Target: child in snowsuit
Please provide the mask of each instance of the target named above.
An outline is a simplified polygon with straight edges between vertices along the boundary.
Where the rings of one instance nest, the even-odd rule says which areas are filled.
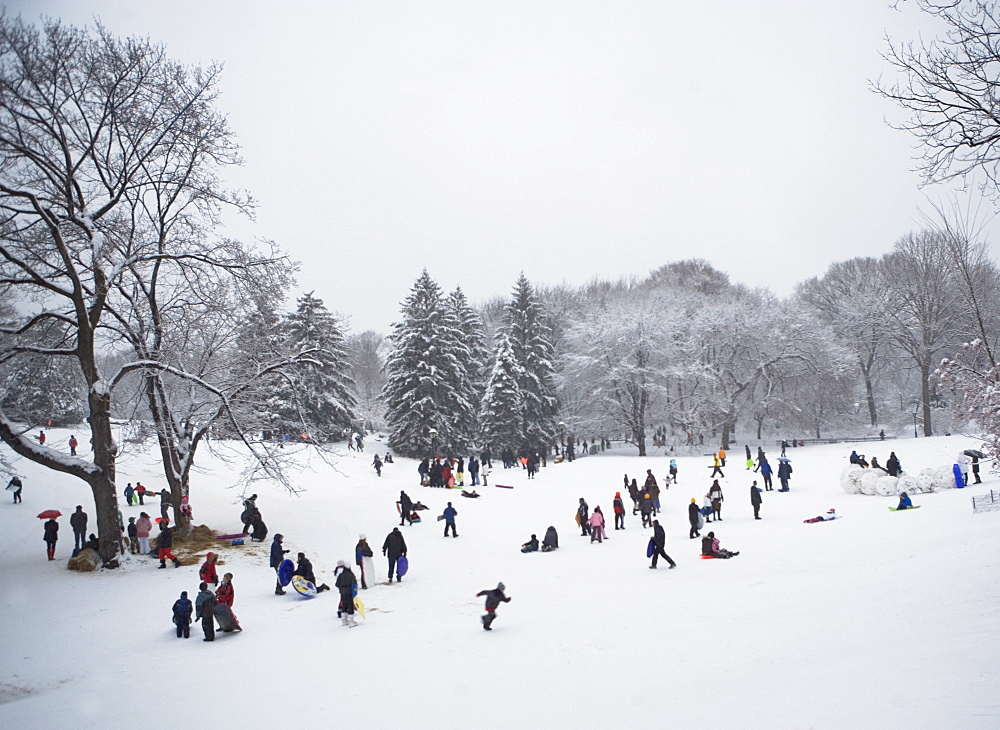
[[[173,616],[172,621],[176,626],[176,634],[177,638],[190,638],[190,627],[193,609],[192,603],[188,598],[187,591],[182,591],[179,598],[172,606]]]
[[[340,572],[336,579],[335,585],[338,589],[340,593],[341,603],[340,607],[342,615],[342,625],[356,628],[357,624],[354,618],[354,599],[357,589],[357,583],[356,578],[350,568],[346,566],[345,562],[340,560],[337,565],[338,569],[343,568]]]
[[[589,521],[591,528],[591,543],[597,540],[600,544],[607,536],[604,528],[605,522],[600,506],[596,506],[592,515]]]
[[[218,554],[211,552],[207,553],[205,562],[201,567],[199,571],[199,579],[207,584],[218,585],[219,581],[217,574],[216,566],[218,558]]]
[[[127,533],[129,540],[130,553],[134,554],[139,554],[139,548],[136,521],[136,517],[130,517],[127,527]]]
[[[167,520],[160,521],[160,532],[157,541],[158,556],[160,560],[160,569],[166,568],[166,560],[169,559],[173,562],[175,568],[180,568],[180,562],[172,553],[172,531]]]
[[[487,613],[481,617],[484,630],[491,631],[491,624],[495,620],[496,616],[495,612],[500,602],[510,602],[511,598],[504,595],[505,586],[501,581],[495,589],[486,589],[476,594],[477,597],[486,596],[485,609]]]
[[[195,611],[198,617],[195,621],[201,621],[204,633],[204,637],[203,641],[214,641],[215,634],[214,615],[214,611],[216,604],[216,596],[207,588],[207,584],[203,582],[199,587],[200,592],[196,598],[195,605]]]

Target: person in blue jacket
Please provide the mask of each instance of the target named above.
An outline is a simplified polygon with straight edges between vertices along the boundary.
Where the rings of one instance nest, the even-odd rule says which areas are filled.
[[[788,481],[792,472],[791,464],[787,461],[781,461],[779,465],[777,475],[782,485],[780,491],[785,492],[789,491]]]
[[[450,528],[453,537],[457,538],[457,535],[455,523],[455,518],[457,515],[457,510],[453,508],[452,503],[448,502],[443,514],[445,520],[444,537],[447,537]]]
[[[182,591],[178,600],[174,603],[172,608],[173,616],[173,622],[176,626],[176,634],[177,638],[190,638],[190,627],[193,610],[193,606],[186,591]]]
[[[912,502],[906,491],[900,492],[900,500],[896,510],[910,509],[909,508],[913,507]]]
[[[291,551],[282,548],[283,535],[279,533],[274,536],[270,551],[270,566],[276,571],[276,582],[275,595],[284,595],[285,592],[279,578],[277,576],[279,567],[284,559],[284,555]]]
[[[763,479],[765,487],[765,491],[772,491],[772,475],[773,471],[771,466],[765,457],[759,464],[759,469]]]

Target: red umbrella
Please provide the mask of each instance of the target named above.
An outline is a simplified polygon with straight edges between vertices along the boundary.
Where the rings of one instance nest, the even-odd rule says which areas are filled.
[[[57,518],[63,514],[59,511],[54,509],[50,509],[42,512],[36,516],[40,519],[44,519]]]

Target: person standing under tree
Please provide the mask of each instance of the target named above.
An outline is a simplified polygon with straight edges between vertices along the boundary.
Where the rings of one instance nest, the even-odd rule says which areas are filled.
[[[86,534],[88,517],[81,505],[77,505],[76,510],[70,517],[70,523],[74,533],[74,555],[86,545]]]
[[[70,456],[77,456],[76,449],[78,445],[78,442],[74,435],[71,434],[68,442],[70,449]]]

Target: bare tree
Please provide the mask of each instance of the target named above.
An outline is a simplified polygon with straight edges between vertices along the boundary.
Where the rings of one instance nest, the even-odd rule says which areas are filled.
[[[359,415],[363,419],[365,429],[374,430],[385,426],[384,407],[380,395],[386,381],[383,369],[388,348],[388,342],[385,337],[371,330],[348,337],[348,345],[351,370],[354,383]]]
[[[912,133],[922,145],[920,172],[927,183],[968,176],[980,170],[986,176],[985,188],[992,197],[1000,196],[1000,11],[993,0],[914,0],[920,10],[943,21],[944,37],[928,41],[896,43],[887,38],[888,50],[882,55],[900,74],[902,80],[886,82],[880,79],[872,84],[873,90],[898,104],[909,115],[906,120],[892,126]]]
[[[45,467],[73,475],[90,485],[94,497],[101,555],[110,565],[118,549],[115,465],[118,449],[110,424],[112,392],[132,371],[147,376],[147,394],[156,395],[162,373],[194,383],[197,379],[184,362],[175,362],[168,350],[178,344],[176,325],[191,328],[205,311],[194,306],[182,317],[196,279],[216,277],[220,263],[236,282],[252,285],[245,273],[255,268],[246,250],[225,241],[212,244],[204,234],[218,205],[248,206],[250,201],[221,191],[213,169],[239,161],[224,118],[213,107],[219,67],[187,68],[169,60],[163,48],[143,39],[115,39],[101,26],[93,33],[48,20],[39,30],[16,19],[0,18],[0,294],[20,301],[29,313],[4,330],[0,359],[12,362],[35,356],[56,358],[79,369],[86,388],[93,461],[67,457],[30,441],[13,421],[0,412],[0,437],[17,453]],[[123,340],[139,354],[113,372],[102,372],[105,351]],[[36,332],[53,327],[64,332],[59,346],[38,346]],[[156,417],[159,430],[182,419],[160,413]],[[223,391],[203,380],[198,385],[225,401]],[[173,474],[177,464],[165,456],[164,468]],[[191,454],[191,442],[176,445]]]

